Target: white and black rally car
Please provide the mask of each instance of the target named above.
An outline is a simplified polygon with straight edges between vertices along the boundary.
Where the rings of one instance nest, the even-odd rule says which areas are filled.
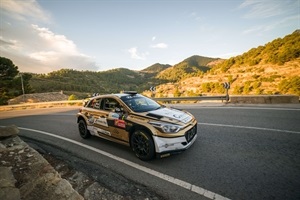
[[[88,138],[92,135],[96,136],[129,146],[130,146],[138,158],[142,160],[150,160],[156,156],[163,157],[186,150],[193,144],[197,137],[197,122],[193,115],[188,112],[172,108],[168,108],[149,98],[135,92],[126,92],[118,94],[101,95],[92,98],[82,107],[77,115],[77,121],[80,134],[82,138]]]

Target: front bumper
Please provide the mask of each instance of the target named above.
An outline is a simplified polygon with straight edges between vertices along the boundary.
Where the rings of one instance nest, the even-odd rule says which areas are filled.
[[[167,155],[178,153],[187,149],[194,143],[197,137],[197,133],[196,132],[192,139],[188,142],[187,141],[186,136],[184,136],[173,138],[166,138],[155,136],[153,136],[156,152],[158,154],[162,156],[160,157],[169,156]]]

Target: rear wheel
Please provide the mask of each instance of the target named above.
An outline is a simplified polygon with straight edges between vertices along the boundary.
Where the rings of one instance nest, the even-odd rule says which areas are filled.
[[[89,138],[91,136],[90,132],[87,128],[86,122],[82,119],[80,119],[78,123],[78,127],[79,131],[81,137],[85,139]]]
[[[152,137],[151,136],[149,133],[143,130],[138,130],[134,132],[131,137],[131,147],[135,154],[138,158],[145,161],[153,159],[153,158],[155,154],[155,149]]]

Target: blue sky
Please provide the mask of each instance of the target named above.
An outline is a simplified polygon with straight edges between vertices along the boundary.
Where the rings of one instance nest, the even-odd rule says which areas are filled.
[[[122,67],[134,70],[141,70],[155,63],[168,64],[173,65],[191,56],[196,55],[218,58],[229,58],[243,53],[258,46],[263,45],[277,38],[281,38],[300,28],[300,0],[184,0],[71,0],[0,0],[0,55],[11,59],[21,72],[46,73],[64,68],[80,70],[103,71]]]

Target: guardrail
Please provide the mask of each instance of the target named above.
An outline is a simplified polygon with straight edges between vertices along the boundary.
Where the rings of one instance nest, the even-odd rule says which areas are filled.
[[[299,103],[299,96],[291,95],[256,95],[252,96],[251,95],[247,96],[230,96],[230,102],[233,103],[253,103],[251,104],[260,103],[276,104],[281,103]],[[83,105],[84,100],[73,100],[71,101],[54,101],[50,102],[30,103],[20,104],[14,105],[10,105],[0,106],[0,111],[9,110],[19,110],[31,108],[47,108],[65,106],[63,107],[70,106],[79,106]],[[187,101],[191,101],[216,100],[229,102],[229,95],[224,96],[207,96],[185,97],[172,97],[152,98],[157,101],[166,102],[171,103],[169,102]]]
[[[167,98],[169,97],[157,98],[153,98],[154,100],[159,101],[167,102],[174,101],[193,101],[210,100],[223,100],[221,101],[225,100],[227,101],[229,100],[229,96],[197,96],[193,97],[171,97]]]
[[[19,110],[37,108],[47,108],[64,106],[79,106],[83,105],[84,100],[69,100],[67,101],[54,101],[48,102],[30,103],[18,104],[14,105],[10,105],[0,106],[0,111],[11,110]],[[157,98],[153,98],[154,100],[159,101],[165,102],[180,101],[192,101],[211,100],[224,100],[228,101],[230,97],[226,96],[198,96],[194,97],[177,97]]]
[[[33,103],[29,103],[10,105],[0,106],[0,111],[9,110],[19,110],[31,108],[47,108],[63,106],[80,106],[83,104],[83,100],[74,100],[70,101],[57,101],[45,102]]]

